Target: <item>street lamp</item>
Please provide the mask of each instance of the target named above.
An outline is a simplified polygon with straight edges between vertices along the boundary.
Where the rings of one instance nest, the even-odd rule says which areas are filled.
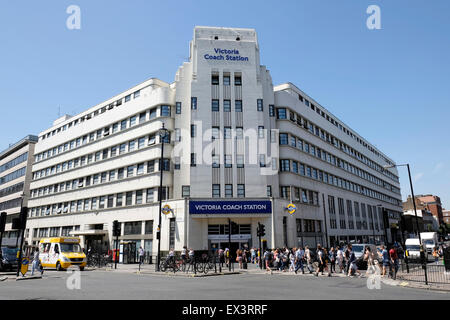
[[[416,225],[419,238],[420,248],[420,254],[422,262],[425,275],[425,281],[427,285],[428,283],[427,278],[427,274],[424,249],[421,238],[419,225],[418,220],[417,212],[413,187],[410,170],[409,164],[399,164],[395,165],[385,165],[384,167],[385,169],[397,167],[402,166],[406,166],[408,170],[409,179],[411,192],[412,199],[414,210],[416,221]]]
[[[161,237],[161,222],[162,216],[161,218],[162,210],[162,199],[163,177],[163,173],[164,145],[165,139],[166,139],[168,135],[168,131],[165,127],[163,122],[162,127],[159,131],[158,133],[160,137],[161,147],[161,154],[159,166],[160,174],[160,184],[158,193],[159,203],[159,219],[157,231],[158,248],[157,257],[157,265],[156,270],[160,272],[160,259]]]

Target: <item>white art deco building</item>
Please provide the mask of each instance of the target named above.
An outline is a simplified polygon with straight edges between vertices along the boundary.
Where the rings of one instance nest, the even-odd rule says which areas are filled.
[[[155,255],[157,248],[157,231],[159,212],[158,192],[161,168],[163,172],[162,200],[171,210],[162,215],[161,234],[161,250],[165,251],[172,247],[179,251],[184,245],[199,250],[228,246],[228,218],[240,225],[238,232],[232,236],[232,249],[242,246],[258,246],[257,223],[265,224],[266,234],[263,238],[269,247],[325,244],[330,245],[342,241],[392,241],[395,235],[383,219],[383,208],[393,220],[401,211],[401,197],[396,169],[382,169],[393,161],[334,116],[329,111],[291,83],[273,86],[269,71],[260,64],[260,50],[255,29],[196,27],[190,46],[190,59],[179,68],[172,84],[152,78],[75,116],[65,116],[55,121],[52,126],[39,134],[39,141],[36,145],[30,195],[27,243],[34,244],[44,236],[81,235],[83,245],[113,247],[112,222],[117,219],[121,224],[121,242],[133,242]],[[170,134],[164,144],[164,160],[160,163],[162,143],[158,133],[163,124]],[[290,203],[296,206],[296,211],[286,209]]]

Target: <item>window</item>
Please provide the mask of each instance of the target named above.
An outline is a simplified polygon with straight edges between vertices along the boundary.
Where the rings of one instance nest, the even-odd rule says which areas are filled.
[[[196,131],[197,131],[196,129],[196,125],[192,124],[191,125],[191,137],[196,137]]]
[[[220,168],[220,159],[219,155],[217,155],[213,154],[212,157],[212,168]]]
[[[152,160],[148,162],[147,165],[147,173],[151,173],[155,171],[155,160]]]
[[[99,199],[99,209],[103,209],[105,206],[105,196],[101,196]]]
[[[277,119],[286,119],[287,117],[287,115],[286,108],[278,108],[277,111]]]
[[[232,198],[233,196],[233,185],[231,184],[225,184],[225,198]]]
[[[245,196],[245,185],[243,184],[238,184],[237,187],[237,197],[240,198],[244,198]]]
[[[150,111],[150,119],[153,119],[157,117],[157,108],[152,108]]]
[[[138,139],[138,148],[141,149],[144,147],[145,147],[145,137],[142,137]]]
[[[290,199],[290,187],[288,186],[281,186],[280,189],[280,194],[281,198],[288,199]]]
[[[134,141],[130,141],[129,144],[128,152],[134,151],[135,147],[136,141],[132,140]]]
[[[120,129],[121,131],[126,129],[127,127],[127,120],[124,120],[120,122]]]
[[[275,115],[275,110],[274,105],[269,105],[269,115],[270,117],[274,117]]]
[[[224,100],[224,112],[231,112],[231,100]]]
[[[242,77],[240,76],[235,76],[234,81],[235,86],[241,86],[242,84]]]
[[[121,168],[119,169],[118,170],[118,179],[123,179],[124,177],[124,170],[125,169]]]
[[[225,155],[224,158],[225,162],[224,160],[224,167],[227,168],[232,168],[232,156],[230,155]]]
[[[260,167],[266,167],[266,159],[264,154],[260,154],[259,157],[259,163]]]
[[[280,145],[288,145],[288,134],[284,133],[280,133]]]
[[[120,207],[123,206],[123,195],[124,194],[121,193],[117,194],[116,199],[116,207]]]
[[[145,221],[145,234],[152,234],[153,232],[153,221],[151,220],[147,221]],[[148,249],[146,246],[146,250]]]
[[[272,197],[272,186],[268,185],[267,188],[267,195],[268,197]]]
[[[146,121],[146,112],[142,112],[141,114],[140,112],[139,119],[139,123],[142,123]]]
[[[212,187],[212,197],[215,198],[220,198],[220,184],[213,184]]]
[[[101,172],[101,183],[105,183],[107,180],[107,172],[103,172],[102,174]]]
[[[131,206],[132,204],[133,192],[127,192],[126,195],[126,206]]]
[[[263,99],[257,99],[257,111],[263,111]]]
[[[131,95],[127,95],[126,97],[125,95],[125,102],[129,102],[131,99]]]
[[[264,137],[264,126],[258,126],[258,137],[261,139],[265,138]]]
[[[140,221],[136,221],[132,222],[125,222],[124,225],[124,235],[138,235],[142,234],[142,222]]]
[[[236,160],[237,168],[244,168],[244,155],[236,155]]]
[[[235,112],[242,112],[242,100],[236,100],[235,103]]]
[[[212,85],[219,85],[219,76],[217,75],[212,75],[211,82],[212,80]]]
[[[223,76],[223,85],[226,86],[230,86],[230,76]]]
[[[140,90],[137,91],[133,93],[133,98],[138,98],[140,95]]]
[[[132,177],[134,174],[134,170],[135,166],[128,166],[127,169],[127,177]]]
[[[181,114],[181,110],[182,104],[181,102],[176,102],[176,114]]]
[[[290,160],[286,160],[282,159],[280,164],[281,168],[281,171],[290,171]]]
[[[120,145],[119,150],[119,154],[122,154],[126,152],[126,143],[124,143]]]
[[[153,203],[154,201],[154,189],[147,189],[146,202],[147,203]]]
[[[161,108],[161,116],[164,117],[164,116],[166,117],[170,117],[170,106],[166,105],[162,105]]]
[[[112,208],[113,207],[114,199],[114,195],[108,195],[107,206],[108,208]]]
[[[143,191],[141,190],[137,190],[136,193],[136,204],[138,205],[143,203]]]
[[[138,164],[137,167],[137,175],[141,175],[144,174],[144,163],[140,163],[142,164]]]
[[[190,197],[190,186],[182,186],[182,196],[183,198],[188,197]]]
[[[214,112],[218,112],[219,110],[219,100],[217,99],[213,99],[212,102],[212,111]]]
[[[191,97],[191,109],[193,110],[197,110],[197,97]]]

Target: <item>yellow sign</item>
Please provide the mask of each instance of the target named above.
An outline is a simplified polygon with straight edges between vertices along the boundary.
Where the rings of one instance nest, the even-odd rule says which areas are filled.
[[[167,203],[162,209],[162,213],[166,215],[170,214],[169,213],[173,212],[173,211],[169,205]]]
[[[25,275],[28,271],[29,264],[29,260],[27,258],[23,258],[21,266],[21,272],[24,277]]]
[[[297,209],[295,205],[291,203],[292,204],[289,204],[286,208],[291,215],[295,214],[296,210]]]

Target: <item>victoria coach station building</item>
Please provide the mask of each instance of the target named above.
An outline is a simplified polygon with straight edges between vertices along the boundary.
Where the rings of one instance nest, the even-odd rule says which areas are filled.
[[[162,198],[161,250],[166,251],[172,247],[179,251],[185,246],[203,250],[228,246],[228,219],[238,224],[238,231],[231,236],[232,248],[259,246],[256,231],[259,222],[265,225],[264,243],[269,247],[331,245],[344,241],[387,242],[393,241],[389,226],[384,226],[382,212],[402,212],[398,175],[395,168],[384,169],[395,162],[292,83],[274,86],[269,70],[260,63],[260,48],[255,29],[196,27],[189,48],[189,60],[180,66],[172,83],[152,78],[74,116],[64,115],[40,134],[34,150],[26,239],[29,244],[36,244],[42,237],[74,235],[82,237],[82,246],[113,247],[112,227],[114,219],[121,223],[120,243],[132,243],[154,255],[158,247],[159,198]],[[162,190],[158,187],[163,172]]]

